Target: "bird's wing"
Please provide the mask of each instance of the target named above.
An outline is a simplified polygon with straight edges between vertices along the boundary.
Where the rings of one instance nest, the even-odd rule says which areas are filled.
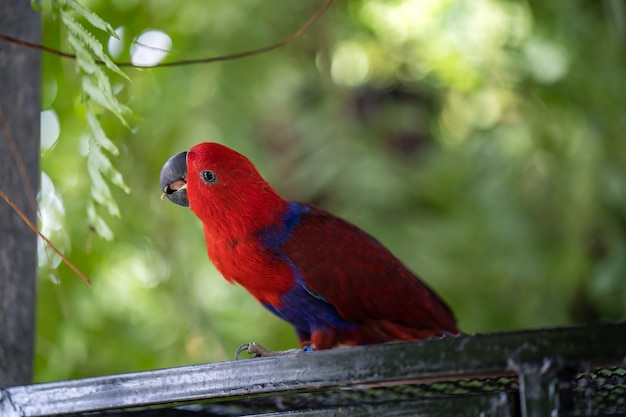
[[[301,215],[288,240],[281,245],[281,250],[296,266],[309,293],[331,304],[345,320],[359,322],[374,320],[388,320],[419,329],[432,329],[457,333],[454,316],[450,308],[426,285],[375,239],[355,226],[316,207],[308,206],[308,211]]]

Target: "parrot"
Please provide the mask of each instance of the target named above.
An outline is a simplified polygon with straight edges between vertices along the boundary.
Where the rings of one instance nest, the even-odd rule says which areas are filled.
[[[284,199],[265,181],[251,161],[236,151],[216,142],[203,142],[173,156],[164,164],[160,174],[160,186],[164,196],[177,205],[189,207],[202,223],[208,256],[216,268],[228,282],[241,285],[267,309],[293,326],[303,351],[330,349],[339,346],[365,345],[459,335],[455,317],[451,309],[438,295],[376,239],[356,226],[316,206]],[[272,352],[259,345],[258,356]]]

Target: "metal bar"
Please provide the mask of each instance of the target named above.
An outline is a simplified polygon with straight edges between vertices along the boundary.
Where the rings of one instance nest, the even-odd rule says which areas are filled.
[[[563,413],[572,412],[575,408],[572,389],[572,382],[577,373],[576,368],[561,365],[558,360],[546,357],[541,364],[533,363],[526,363],[512,366],[517,370],[519,381],[519,388],[520,410],[522,417],[532,417],[549,416]]]
[[[478,396],[469,396],[457,398],[435,399],[428,399],[416,401],[408,401],[388,403],[370,404],[342,407],[335,407],[317,410],[291,411],[251,415],[247,417],[280,417],[284,416],[295,417],[333,417],[337,416],[366,417],[374,416],[411,417],[418,415],[422,416],[437,417],[460,416],[505,417],[512,417],[516,415],[516,404],[514,398],[503,393]]]
[[[595,365],[624,364],[626,352],[626,322],[617,324],[453,337],[441,339],[301,353],[285,356],[226,362],[33,385],[13,387],[0,391],[0,415],[7,417],[30,417],[133,408],[162,404],[197,402],[201,400],[231,399],[254,396],[307,391],[344,386],[372,386],[515,373],[510,364],[539,363],[545,358],[559,357],[559,363],[577,366],[583,361]]]
[[[520,367],[519,380],[519,387],[521,417],[540,417],[553,415],[554,410],[558,410],[558,400],[556,392],[556,382],[557,384],[555,365],[551,360],[547,359],[541,364],[524,364]]]

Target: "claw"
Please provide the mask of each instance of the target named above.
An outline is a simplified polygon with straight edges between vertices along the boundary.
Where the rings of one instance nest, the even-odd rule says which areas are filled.
[[[248,348],[249,350],[251,344],[249,342],[238,347],[235,353],[235,360],[239,360],[239,355],[244,351],[248,351]]]
[[[300,352],[303,350],[297,349],[291,349],[283,351],[273,351],[266,348],[254,342],[241,345],[236,351],[235,356],[235,360],[239,360],[239,355],[244,351],[249,354],[255,357],[261,357],[282,356]]]

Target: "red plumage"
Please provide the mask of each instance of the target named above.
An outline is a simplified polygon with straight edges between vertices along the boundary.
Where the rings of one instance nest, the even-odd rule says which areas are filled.
[[[452,311],[437,295],[376,240],[355,226],[316,207],[284,200],[265,182],[251,162],[241,154],[216,143],[202,143],[190,149],[187,155],[186,192],[189,206],[203,223],[209,257],[226,279],[243,286],[271,311],[293,324],[303,345],[316,349],[325,349],[341,344],[354,345],[378,343],[397,340],[411,340],[459,333]]]
[[[357,331],[326,338],[323,348],[330,347],[338,342],[350,345],[378,343],[396,340],[413,340],[458,333],[452,311],[437,295],[376,240],[355,226],[320,209],[310,206],[310,212],[303,215],[299,224],[292,232],[292,237],[283,247],[284,253],[302,270],[304,281],[312,291],[323,295],[326,300],[334,306],[341,317],[348,321],[361,323]]]

